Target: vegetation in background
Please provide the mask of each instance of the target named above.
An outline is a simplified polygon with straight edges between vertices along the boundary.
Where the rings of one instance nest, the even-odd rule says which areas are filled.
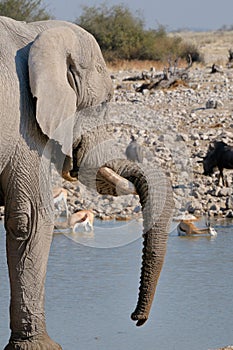
[[[10,17],[16,20],[25,21],[29,22],[41,20],[46,20],[51,18],[50,14],[46,11],[46,8],[42,5],[42,1],[40,0],[3,0],[1,1],[0,2],[0,15],[3,16]]]
[[[191,55],[193,61],[201,62],[202,59],[195,45],[184,43],[180,37],[172,35],[168,35],[164,26],[159,25],[157,29],[152,29],[146,30],[144,20],[139,11],[134,14],[130,12],[129,8],[124,5],[117,5],[109,7],[104,3],[99,6],[83,6],[81,15],[75,22],[94,35],[98,42],[105,58],[109,62],[113,63],[120,60],[139,60],[143,61],[147,60],[151,60],[160,62],[179,58],[184,59]],[[0,0],[0,15],[10,17],[19,20],[28,22],[51,19],[52,17],[46,10],[42,0]]]
[[[159,61],[166,60],[171,57],[186,59],[189,53],[194,61],[201,61],[201,57],[194,45],[183,44],[181,37],[170,37],[167,33],[164,26],[161,25],[156,29],[145,30],[144,21],[140,14],[133,15],[125,5],[116,5],[108,8],[105,3],[97,7],[96,6],[90,7],[84,5],[82,15],[74,21],[76,23],[94,35],[100,46],[104,56],[107,61],[113,61],[121,59],[132,60],[152,60]]]

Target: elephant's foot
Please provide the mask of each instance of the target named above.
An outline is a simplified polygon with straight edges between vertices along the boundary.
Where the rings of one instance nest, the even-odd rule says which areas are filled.
[[[40,334],[42,335],[33,336],[26,340],[16,340],[10,339],[9,343],[8,344],[5,348],[4,350],[62,350],[61,346],[53,341],[47,334]]]

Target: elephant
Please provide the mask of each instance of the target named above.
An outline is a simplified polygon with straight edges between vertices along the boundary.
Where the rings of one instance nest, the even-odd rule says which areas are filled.
[[[0,17],[0,56],[1,78],[0,107],[1,123],[0,204],[4,206],[6,241],[6,249],[10,286],[10,323],[11,335],[5,350],[17,349],[38,350],[61,349],[61,346],[51,339],[47,333],[44,308],[46,271],[50,247],[53,236],[54,220],[54,209],[52,187],[52,164],[54,164],[63,178],[69,181],[78,180],[86,186],[93,187],[101,194],[118,195],[137,193],[141,202],[143,221],[143,251],[140,284],[137,305],[130,318],[139,326],[143,325],[148,318],[165,255],[167,238],[173,211],[173,200],[170,180],[162,169],[151,169],[124,159],[118,158],[113,148],[106,146],[113,136],[112,122],[106,122],[107,110],[113,98],[113,84],[99,46],[94,37],[78,25],[64,21],[52,20],[29,23],[16,21],[10,18]]]

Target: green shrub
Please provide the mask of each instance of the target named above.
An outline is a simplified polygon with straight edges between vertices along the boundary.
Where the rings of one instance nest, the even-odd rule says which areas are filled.
[[[0,15],[3,16],[10,17],[16,20],[29,22],[41,20],[46,20],[52,17],[47,13],[45,7],[41,6],[42,1],[40,0],[2,0],[4,1],[0,1]]]
[[[204,61],[204,59],[202,55],[200,53],[197,48],[194,44],[190,44],[186,43],[186,44],[181,45],[180,56],[182,58],[186,58],[187,60],[188,55],[190,55],[192,59],[192,62],[196,62],[199,63]]]
[[[109,7],[102,3],[99,7],[90,7],[84,6],[82,14],[75,22],[76,23],[94,35],[100,46],[104,56],[107,61],[112,61],[121,59],[130,60],[153,60],[160,61],[167,60],[170,56],[185,58],[189,52],[193,58],[193,61],[198,60],[198,50],[192,46],[182,44],[181,38],[175,37],[169,37],[166,32],[165,27],[161,25],[156,29],[144,30],[144,21],[139,12],[134,16],[125,5],[120,5]]]
[[[117,58],[122,58],[129,59],[135,56],[141,46],[141,43],[143,39],[143,21],[138,17],[133,17],[128,8],[124,7],[120,5],[109,8],[104,4],[99,7],[91,7],[83,6],[83,14],[75,22],[94,35],[105,55],[111,54]]]

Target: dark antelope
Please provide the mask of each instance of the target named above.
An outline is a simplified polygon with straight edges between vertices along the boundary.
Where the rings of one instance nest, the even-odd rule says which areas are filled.
[[[206,155],[203,160],[203,164],[204,172],[203,174],[209,176],[213,174],[215,168],[219,169],[218,181],[218,185],[220,182],[220,178],[222,178],[222,182],[224,186],[225,184],[223,176],[223,169],[233,169],[233,146],[227,145],[225,142],[221,141],[214,141],[214,143],[209,145],[209,148]]]

